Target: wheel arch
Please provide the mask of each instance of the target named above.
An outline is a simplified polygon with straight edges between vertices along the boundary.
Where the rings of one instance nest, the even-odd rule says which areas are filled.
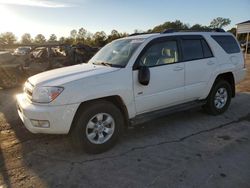
[[[217,76],[211,89],[213,88],[216,83],[220,80],[224,80],[228,82],[230,84],[232,91],[232,97],[235,97],[236,92],[235,89],[235,81],[234,76],[232,72],[224,72],[226,73],[222,73]]]
[[[106,101],[110,102],[116,106],[120,110],[124,117],[125,125],[126,126],[130,125],[129,124],[129,117],[127,108],[122,98],[118,95],[111,95],[113,96],[108,96],[100,98],[93,99],[82,102],[77,109],[70,127],[69,133],[71,133],[72,130],[75,123],[75,122],[79,116],[81,111],[82,110],[92,103],[95,103],[99,101]]]

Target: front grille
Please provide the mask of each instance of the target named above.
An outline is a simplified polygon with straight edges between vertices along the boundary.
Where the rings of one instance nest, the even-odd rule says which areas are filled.
[[[24,92],[28,98],[29,99],[31,100],[32,99],[32,95],[34,87],[29,81],[27,81],[24,86]]]

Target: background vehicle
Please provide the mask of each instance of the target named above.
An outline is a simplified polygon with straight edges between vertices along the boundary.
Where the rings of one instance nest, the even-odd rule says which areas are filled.
[[[13,53],[13,55],[18,55],[16,56],[22,55],[26,55],[30,52],[32,48],[27,46],[23,47],[18,47]]]
[[[172,30],[161,33],[132,36],[114,41],[101,49],[88,63],[55,70],[42,73],[29,78],[25,85],[24,93],[17,95],[18,113],[27,128],[34,133],[65,134],[71,133],[73,143],[88,152],[93,153],[102,152],[114,146],[126,126],[142,122],[163,114],[196,105],[201,105],[209,114],[218,115],[226,111],[230,104],[231,98],[235,96],[235,85],[244,78],[246,71],[243,56],[239,45],[233,35],[222,31],[216,32],[176,32]]]
[[[61,45],[62,46],[54,45],[40,45],[42,46],[37,46],[30,49],[30,47],[18,47],[12,55],[10,52],[0,54],[0,87],[5,88],[12,88],[24,83],[27,78],[38,73],[48,70],[54,69],[86,62],[99,50],[97,48],[93,48],[85,45],[77,45],[73,46]]]

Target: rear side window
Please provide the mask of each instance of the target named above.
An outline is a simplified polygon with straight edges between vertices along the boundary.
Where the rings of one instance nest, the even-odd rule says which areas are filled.
[[[201,39],[202,45],[204,57],[205,58],[213,57],[213,55],[210,48],[207,43],[203,38],[202,41]]]
[[[231,36],[218,36],[212,35],[214,36],[210,36],[224,49],[224,51],[229,54],[235,53],[239,53],[240,51],[239,47],[235,39]]]
[[[185,40],[182,40],[183,59],[185,61],[193,60],[198,59],[204,58],[203,57],[203,53],[201,40],[197,39],[187,39],[189,40],[183,39]]]

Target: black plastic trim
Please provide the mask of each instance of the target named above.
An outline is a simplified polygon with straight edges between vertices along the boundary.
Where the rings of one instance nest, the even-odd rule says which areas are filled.
[[[208,43],[205,39],[201,39],[201,42],[204,41],[208,47],[211,54],[211,56],[207,57],[203,57],[205,58],[209,58],[214,57],[214,55],[209,44]],[[203,55],[205,55],[203,43],[202,45]]]
[[[225,30],[221,28],[205,29],[200,30],[184,29],[178,29],[168,28],[170,29],[166,29],[162,32],[160,33],[163,34],[169,33],[180,32],[226,32]]]
[[[130,121],[130,125],[135,125],[139,124],[144,123],[151,120],[163,117],[163,116],[170,115],[177,112],[185,111],[190,109],[197,108],[205,104],[206,102],[206,100],[195,100],[197,101],[193,101],[181,104],[176,105],[161,109],[148,112],[140,114],[133,118],[128,121]]]

